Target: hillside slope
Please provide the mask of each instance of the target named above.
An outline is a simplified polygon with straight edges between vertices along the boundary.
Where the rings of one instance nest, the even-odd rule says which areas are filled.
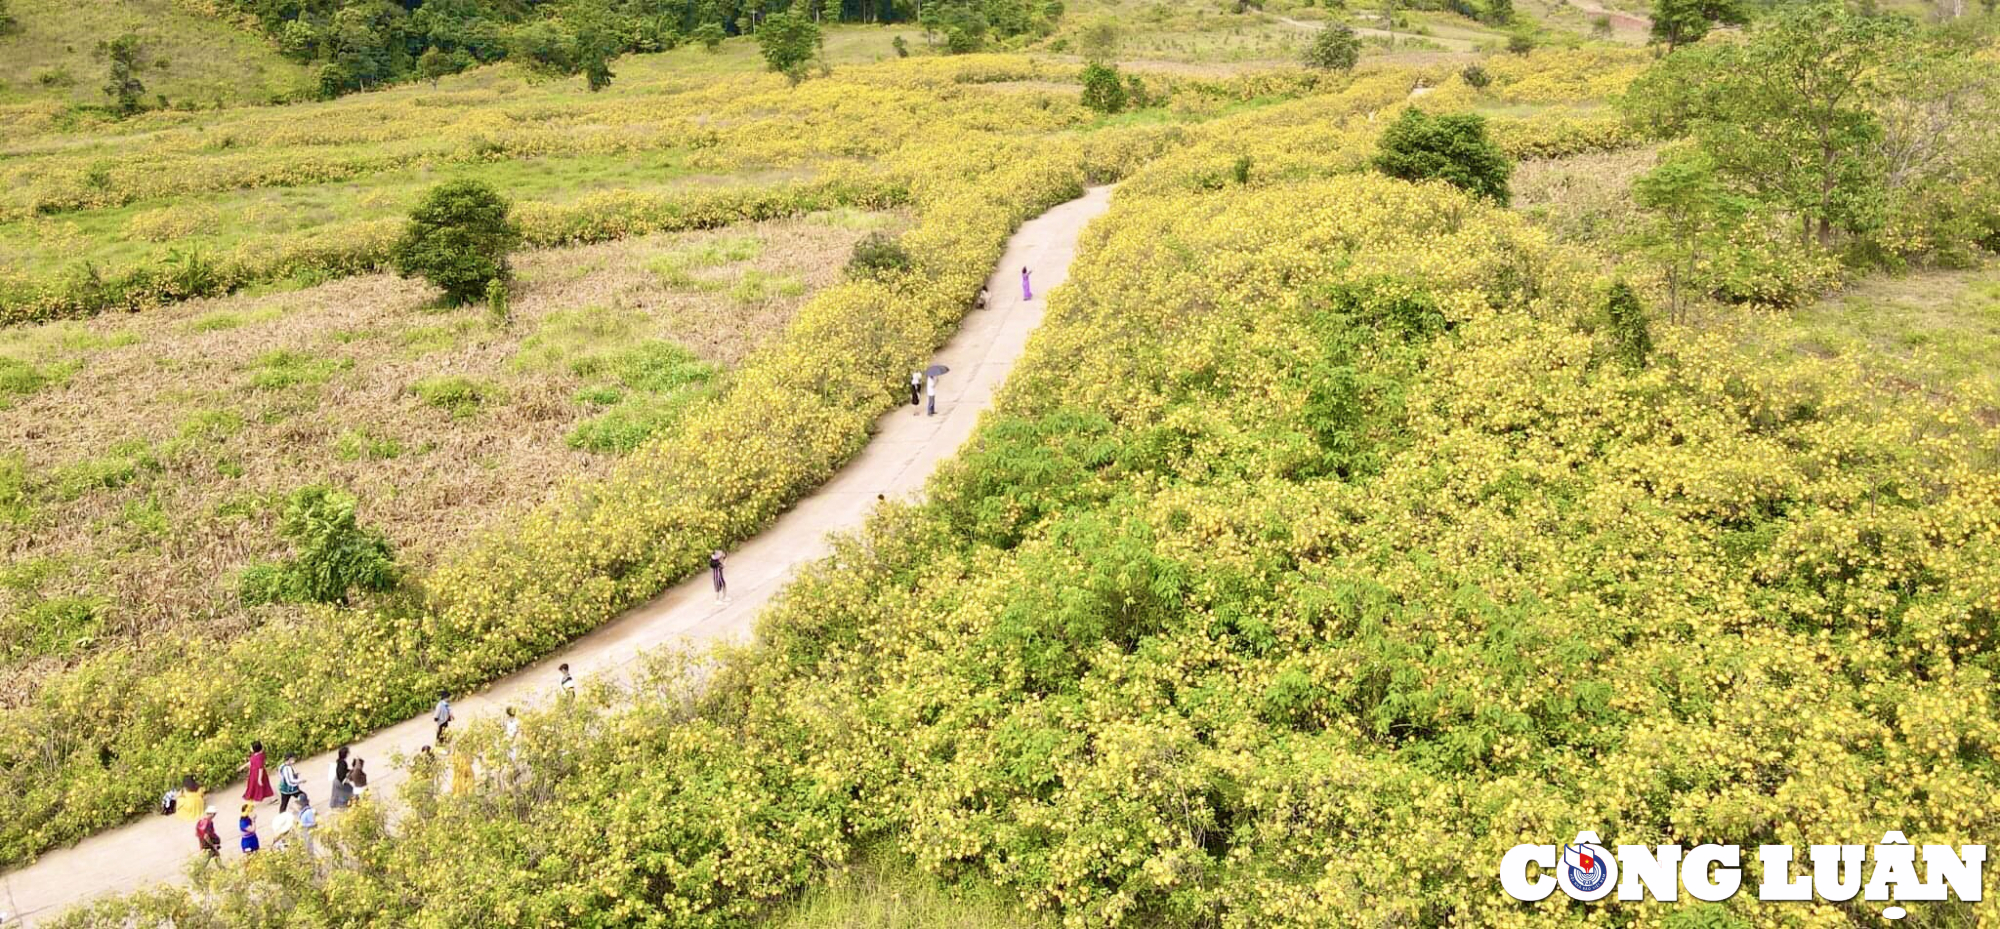
[[[198,12],[199,0],[13,0],[9,5],[20,27],[0,39],[0,104],[36,103],[85,104],[102,103],[105,65],[93,55],[97,43],[129,32],[140,35],[150,67],[140,74],[150,102],[162,94],[171,102],[202,105],[257,103],[301,93],[311,85],[305,68],[284,58],[263,38],[220,15]]]

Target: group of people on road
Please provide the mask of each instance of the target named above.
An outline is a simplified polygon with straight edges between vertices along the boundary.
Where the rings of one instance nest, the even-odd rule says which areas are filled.
[[[910,378],[910,403],[913,407],[924,406],[924,415],[936,415],[938,377],[949,369],[942,365],[933,365],[928,368],[911,372]],[[1030,269],[1024,266],[1021,271],[1022,302],[1031,302],[1034,298]],[[989,287],[982,285],[975,302],[976,309],[983,310],[989,306]]]
[[[312,834],[319,824],[318,812],[309,795],[295,755],[286,755],[277,769],[275,787],[262,741],[253,741],[245,764],[246,784],[238,817],[239,849],[245,855],[257,853],[263,846],[257,827],[257,806],[275,797],[279,808],[272,822],[274,847],[283,847],[295,831],[307,853],[313,852]],[[219,810],[210,802],[192,774],[162,798],[162,811],[193,820],[198,849],[211,860],[220,858],[224,842],[216,822]],[[364,760],[353,756],[349,745],[338,748],[328,771],[330,808],[347,808],[368,791],[369,779]],[[432,713],[436,744],[443,746],[456,717],[447,692],[440,692]],[[473,781],[470,753],[454,753],[450,791],[462,794],[469,790]],[[558,666],[558,693],[565,699],[574,699],[578,686],[567,662]],[[505,732],[510,744],[519,736],[519,721],[513,707],[506,708]],[[721,571],[721,551],[711,557],[718,599],[727,597]],[[419,767],[432,756],[432,746],[426,744],[418,754]],[[509,748],[510,761],[516,757],[515,749]]]

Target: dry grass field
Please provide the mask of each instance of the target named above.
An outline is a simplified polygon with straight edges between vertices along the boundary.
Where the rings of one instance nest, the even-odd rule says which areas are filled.
[[[0,583],[0,616],[9,617],[1,702],[22,700],[42,674],[85,652],[134,641],[164,627],[195,628],[221,639],[256,627],[261,612],[239,603],[235,580],[245,565],[283,553],[274,525],[281,500],[296,487],[324,483],[357,495],[363,524],[381,528],[406,562],[420,566],[501,516],[533,505],[562,483],[596,475],[619,453],[672,426],[687,406],[712,396],[733,366],[785,325],[809,292],[837,280],[854,242],[868,230],[901,225],[896,215],[844,211],[698,233],[651,236],[521,254],[510,320],[500,325],[481,307],[440,309],[423,283],[375,274],[287,292],[194,301],[153,311],[0,330],[0,371],[11,385],[0,418],[0,545],[9,555]]]

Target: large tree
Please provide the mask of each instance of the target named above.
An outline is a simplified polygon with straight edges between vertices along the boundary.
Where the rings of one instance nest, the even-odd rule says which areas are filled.
[[[1730,182],[1797,218],[1802,239],[1828,245],[1839,230],[1864,228],[1879,213],[1884,174],[1876,106],[1886,95],[1887,66],[1897,54],[1913,50],[1911,23],[1901,17],[1856,14],[1841,3],[1821,2],[1783,9],[1753,32],[1747,41],[1691,50],[1668,59],[1637,81],[1627,99],[1633,115],[1664,135],[1691,134]]]
[[[819,25],[806,15],[803,9],[796,7],[786,12],[766,17],[757,29],[756,36],[763,56],[770,70],[783,74],[794,86],[805,78],[808,65],[819,55],[823,40]]]
[[[1742,25],[1748,22],[1748,13],[1738,0],[1656,0],[1653,13],[1651,32],[1653,42],[1664,44],[1669,52],[1681,46],[1699,42],[1717,24]]]

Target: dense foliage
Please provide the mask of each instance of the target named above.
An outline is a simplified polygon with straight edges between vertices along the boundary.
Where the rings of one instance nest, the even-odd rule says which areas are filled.
[[[391,254],[397,270],[405,276],[421,276],[443,290],[446,300],[454,304],[475,301],[486,296],[490,283],[508,278],[507,254],[520,243],[520,231],[509,217],[510,204],[496,191],[484,183],[469,180],[449,182],[430,190],[415,210]]]
[[[1433,116],[1415,107],[1406,108],[1382,135],[1373,165],[1385,174],[1407,180],[1441,179],[1452,185],[1505,205],[1509,199],[1507,181],[1513,166],[1504,152],[1488,138],[1484,118],[1475,114]]]
[[[1351,70],[1359,60],[1361,46],[1359,38],[1352,28],[1344,24],[1334,24],[1323,27],[1317,31],[1303,54],[1302,61],[1308,67],[1330,70]]]
[[[380,532],[358,525],[354,495],[324,486],[310,486],[293,492],[282,512],[279,531],[297,549],[294,557],[280,564],[259,564],[248,569],[241,580],[242,594],[247,602],[346,603],[351,593],[387,591],[397,583],[398,573],[391,548]]]
[[[1625,100],[1629,119],[1653,136],[1685,139],[1636,190],[1666,236],[1647,244],[1673,256],[1681,282],[1732,300],[1796,304],[1838,275],[1839,266],[1903,268],[1913,263],[1964,265],[2000,242],[2000,125],[1989,117],[2000,100],[2000,63],[1981,29],[1921,29],[1903,16],[1852,10],[1841,4],[1818,3],[1782,8],[1758,23],[1744,38],[1709,42],[1672,53],[1635,83]]]
[[[319,66],[321,93],[331,95],[368,89],[414,77],[433,78],[449,62],[454,67],[518,59],[549,74],[583,74],[593,90],[612,80],[609,62],[622,53],[660,51],[691,40],[712,48],[730,35],[753,35],[775,20],[783,27],[794,19],[869,22],[918,21],[946,36],[951,51],[978,51],[988,34],[1003,39],[1045,33],[1061,15],[1060,5],[1014,0],[948,0],[924,4],[865,0],[828,6],[794,4],[787,0],[705,0],[699,4],[653,0],[432,0],[416,5],[377,0],[225,0],[254,17],[291,58]],[[425,55],[436,52],[427,66]]]
[[[73,922],[218,913],[221,922],[482,919],[508,925],[645,918],[681,925],[741,925],[862,840],[885,839],[937,873],[975,873],[1078,925],[1589,925],[1591,910],[1518,904],[1498,893],[1489,865],[1517,841],[1593,828],[1615,842],[1870,843],[1891,827],[1944,844],[1973,841],[1995,827],[1993,655],[1989,631],[2000,603],[1995,426],[1966,427],[1965,409],[1879,402],[1858,371],[1811,358],[1758,356],[1678,327],[1658,334],[1644,369],[1624,363],[1587,267],[1518,217],[1444,185],[1361,175],[1206,191],[1139,177],[1090,240],[1035,344],[966,454],[934,481],[921,509],[892,509],[791,590],[764,621],[756,648],[725,663],[699,707],[677,677],[649,679],[635,704],[602,715],[568,707],[527,730],[527,779],[461,800],[419,789],[393,840],[369,812],[340,825],[332,875],[279,856],[215,877],[213,904],[168,891],[110,904]],[[1799,905],[1755,910],[1780,925],[1833,925],[1851,913]],[[1992,915],[1992,902],[1910,907],[1937,923]],[[1744,893],[1700,918],[1734,925],[1759,904]],[[1626,912],[1637,925],[1681,924],[1675,907]],[[508,769],[489,733],[485,764]]]

